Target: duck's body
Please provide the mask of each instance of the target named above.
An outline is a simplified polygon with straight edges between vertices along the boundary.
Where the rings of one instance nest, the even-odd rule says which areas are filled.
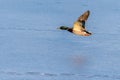
[[[81,15],[78,19],[78,20],[74,22],[73,27],[71,28],[64,26],[62,26],[58,29],[65,30],[66,30],[77,35],[84,36],[90,36],[92,34],[90,32],[86,31],[85,26],[85,22],[87,19],[89,15],[90,11],[87,11]]]

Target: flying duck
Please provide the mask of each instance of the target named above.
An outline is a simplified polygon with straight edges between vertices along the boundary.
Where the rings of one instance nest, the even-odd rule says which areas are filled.
[[[89,16],[90,12],[89,10],[85,12],[76,20],[78,21],[75,21],[72,28],[70,28],[65,26],[61,26],[57,29],[66,30],[74,34],[81,36],[89,36],[93,33],[88,32],[85,28],[85,23]]]

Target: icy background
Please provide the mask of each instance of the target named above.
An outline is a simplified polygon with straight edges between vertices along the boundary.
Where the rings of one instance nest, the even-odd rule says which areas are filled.
[[[59,1],[55,0],[0,0],[0,80],[120,80],[120,32],[120,0],[93,0],[95,1],[89,0],[61,0]],[[66,31],[57,30],[57,26],[58,27],[62,25],[68,26],[72,26],[73,22],[86,10],[92,11],[86,24],[86,28],[94,34],[89,37],[83,37],[74,35]]]

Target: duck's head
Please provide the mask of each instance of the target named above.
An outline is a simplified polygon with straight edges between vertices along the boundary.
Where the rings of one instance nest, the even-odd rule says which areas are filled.
[[[57,28],[58,29],[64,30],[68,30],[69,28],[65,26],[59,26],[61,27]]]

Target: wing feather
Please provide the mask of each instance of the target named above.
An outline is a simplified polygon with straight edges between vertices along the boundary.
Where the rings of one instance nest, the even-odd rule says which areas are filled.
[[[85,30],[85,23],[89,16],[90,12],[89,10],[87,11],[80,16],[76,22],[74,22],[73,26],[73,30]]]
[[[86,21],[88,18],[90,14],[90,11],[89,10],[87,11],[80,16],[77,21],[81,22],[82,21]]]

